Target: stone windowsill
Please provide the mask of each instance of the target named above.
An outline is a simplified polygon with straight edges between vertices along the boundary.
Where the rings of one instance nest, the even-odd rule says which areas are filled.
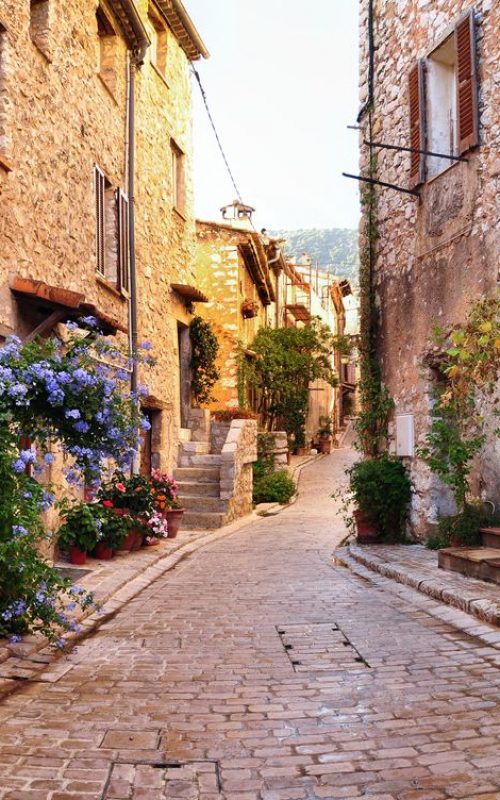
[[[31,37],[31,40],[33,44],[37,50],[43,57],[48,64],[52,64],[52,59],[50,53],[43,47],[37,42],[35,38]]]
[[[187,222],[187,218],[184,212],[180,210],[177,206],[174,205],[173,208],[174,213],[184,222]]]
[[[96,272],[96,282],[101,286],[121,300],[124,301],[128,299],[128,293],[118,290],[115,285],[114,285],[103,276],[100,273]]]

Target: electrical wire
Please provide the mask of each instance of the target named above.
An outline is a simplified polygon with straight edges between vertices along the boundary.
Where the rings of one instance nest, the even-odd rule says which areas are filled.
[[[207,97],[198,72],[193,65],[191,65],[193,73],[199,86],[204,105],[212,128],[223,160],[232,183],[237,195],[237,199],[242,203],[242,197],[237,185],[224,150],[209,106]]]

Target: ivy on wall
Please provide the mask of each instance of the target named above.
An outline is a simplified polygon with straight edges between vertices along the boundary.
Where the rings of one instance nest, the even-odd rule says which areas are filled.
[[[197,316],[192,321],[190,327],[190,338],[192,351],[190,364],[191,370],[191,387],[193,398],[198,405],[209,403],[213,398],[212,391],[215,384],[220,377],[220,373],[216,365],[217,356],[219,351],[219,343],[210,323]]]

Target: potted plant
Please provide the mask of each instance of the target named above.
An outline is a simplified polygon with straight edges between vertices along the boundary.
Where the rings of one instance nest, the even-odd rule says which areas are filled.
[[[241,313],[244,318],[253,318],[258,315],[259,307],[258,303],[249,298],[245,298],[241,304]]]
[[[329,416],[320,416],[319,421],[320,426],[317,431],[318,441],[318,448],[320,453],[327,454],[331,453],[332,445],[332,438],[333,434],[332,421]]]
[[[172,476],[157,469],[152,471],[150,481],[152,498],[154,498],[154,504],[156,509],[163,514],[167,522],[168,534],[168,538],[175,538],[178,532],[184,512],[181,502],[177,498],[178,486]]]
[[[347,512],[346,521],[348,526],[356,528],[358,542],[364,544],[373,543],[381,540],[388,541],[399,541],[404,540],[406,522],[408,517],[411,497],[411,483],[406,469],[400,459],[383,453],[376,458],[359,460],[346,472],[349,476],[349,495],[345,502],[344,511],[355,505],[355,512]]]
[[[82,565],[86,563],[86,557],[95,547],[99,538],[101,523],[99,505],[91,503],[79,503],[71,507],[67,500],[63,500],[60,504],[61,515],[64,521],[57,534],[58,547],[63,551],[67,552],[71,563],[77,565]]]
[[[129,531],[119,548],[123,551],[140,549],[144,535],[144,524],[153,512],[155,507],[154,499],[149,479],[145,476],[135,474],[127,478],[122,472],[115,472],[110,480],[99,489],[98,498],[102,506],[112,511],[118,517],[130,517],[135,525],[127,521]]]
[[[99,509],[100,524],[100,529],[97,542],[94,551],[95,557],[101,559],[108,559],[112,558],[115,552],[120,549],[124,541],[135,525],[134,520],[128,515],[117,515],[113,509],[109,509],[101,504],[94,504],[95,507]]]

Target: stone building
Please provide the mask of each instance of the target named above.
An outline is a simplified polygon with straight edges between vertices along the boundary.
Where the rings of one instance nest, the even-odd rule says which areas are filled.
[[[97,316],[104,331],[121,333],[133,343],[151,340],[157,364],[149,375],[135,374],[132,380],[149,384],[145,407],[153,425],[142,455],[143,470],[153,465],[171,466],[175,460],[180,428],[188,423],[181,419],[181,363],[179,347],[191,318],[192,302],[203,299],[195,287],[194,264],[195,232],[191,175],[191,126],[190,63],[208,53],[180,0],[74,0],[3,0],[0,14],[0,335],[19,334],[22,338],[50,332],[57,323],[90,312]]]
[[[251,225],[252,208],[236,202],[223,209],[223,222],[196,221],[197,239],[197,287],[210,298],[200,309],[200,315],[211,322],[218,339],[220,347],[218,365],[222,376],[214,388],[214,401],[211,407],[238,407],[238,363],[241,350],[246,351],[247,358],[252,358],[251,344],[260,328],[267,325],[274,327],[277,316],[280,312],[276,305],[279,276],[283,269],[284,260],[275,241],[256,232]]]
[[[394,431],[396,451],[408,462],[415,488],[412,513],[413,529],[422,538],[440,514],[453,511],[452,499],[418,457],[416,449],[429,429],[433,375],[426,363],[434,325],[445,329],[464,321],[472,304],[479,298],[496,296],[499,276],[500,228],[499,222],[500,158],[500,4],[491,0],[435,0],[431,3],[401,0],[361,0],[361,16],[361,173],[394,187],[375,186],[371,220],[376,233],[371,264],[372,283],[380,321],[376,342],[383,378],[395,402]],[[485,498],[500,500],[500,453],[498,440],[491,434],[476,468],[476,490]],[[486,412],[486,430],[491,433],[497,422]]]

